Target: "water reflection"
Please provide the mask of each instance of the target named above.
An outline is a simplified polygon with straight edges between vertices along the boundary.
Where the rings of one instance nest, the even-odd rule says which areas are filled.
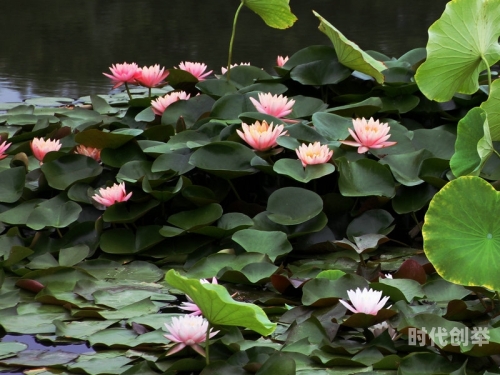
[[[31,0],[16,0],[0,11],[0,23],[3,33],[2,53],[0,57],[0,101],[17,101],[35,96],[67,96],[75,98],[93,93],[109,92],[110,84],[102,74],[114,62],[135,61],[140,65],[159,63],[168,67],[176,66],[181,61],[202,61],[217,72],[226,64],[228,44],[232,25],[232,18],[238,5],[238,0],[172,0],[159,2],[151,0],[116,0],[98,1],[52,0],[48,2],[35,2]],[[278,54],[286,55],[312,44],[330,44],[329,40],[317,30],[318,22],[310,10],[315,10],[364,49],[373,49],[392,56],[398,56],[410,49],[425,46],[428,26],[437,19],[445,8],[446,0],[421,0],[417,2],[406,0],[354,0],[341,2],[330,0],[292,0],[290,4],[299,21],[289,30],[275,30],[268,27],[250,10],[245,9],[241,12],[237,30],[233,62],[249,61],[270,71]]]

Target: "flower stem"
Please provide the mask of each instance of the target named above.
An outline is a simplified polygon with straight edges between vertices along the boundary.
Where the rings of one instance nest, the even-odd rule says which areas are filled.
[[[206,363],[207,367],[210,363],[209,356],[209,348],[210,332],[211,326],[209,321],[207,327],[205,343]]]
[[[235,195],[238,200],[242,201],[242,200],[233,184],[231,181],[232,180],[227,179],[229,180],[227,180],[231,188],[231,189]]]
[[[230,73],[232,57],[232,53],[233,45],[235,34],[238,15],[244,4],[244,0],[241,0],[241,2],[239,6],[236,11],[233,22],[233,26],[232,31],[229,48],[228,62],[227,69],[227,73],[226,77],[228,82],[230,78]]]
[[[128,95],[130,100],[132,100],[132,96],[128,86],[128,84],[126,81],[125,84],[126,91]]]
[[[151,99],[151,94],[152,90],[150,86],[149,88],[148,93],[148,97],[150,101]]]

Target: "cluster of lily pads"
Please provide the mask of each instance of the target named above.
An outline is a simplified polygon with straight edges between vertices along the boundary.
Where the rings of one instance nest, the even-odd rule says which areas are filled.
[[[228,65],[219,74],[200,63],[184,62],[175,68],[139,67],[131,63],[115,64],[108,75],[117,89],[110,94],[78,98],[38,98],[0,105],[0,333],[32,335],[57,350],[31,349],[21,342],[0,339],[0,372],[22,370],[29,374],[312,374],[499,374],[500,332],[499,271],[500,231],[496,220],[500,165],[500,98],[495,64],[500,60],[499,30],[500,1],[454,0],[430,29],[428,47],[415,49],[398,58],[360,49],[317,13],[321,28],[333,45],[310,46],[278,61],[273,73],[248,64]],[[286,0],[243,0],[236,14],[245,4],[273,27],[288,27],[295,21]],[[66,349],[66,345],[86,343],[89,349],[81,354]]]

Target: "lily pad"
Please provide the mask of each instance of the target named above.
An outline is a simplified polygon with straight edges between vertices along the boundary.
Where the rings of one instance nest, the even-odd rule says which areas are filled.
[[[422,231],[424,239],[424,250],[429,260],[443,278],[453,283],[469,286],[480,286],[495,290],[500,290],[497,266],[500,261],[500,230],[496,221],[500,204],[500,194],[486,181],[478,177],[461,177],[450,182],[435,195],[430,204],[425,217],[425,223]]]

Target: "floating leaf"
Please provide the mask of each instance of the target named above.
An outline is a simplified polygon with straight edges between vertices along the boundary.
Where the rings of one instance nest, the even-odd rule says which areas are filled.
[[[289,253],[292,250],[292,246],[289,242],[285,233],[278,231],[261,231],[253,229],[244,229],[235,233],[232,237],[233,240],[241,246],[248,252],[255,252],[267,254],[273,263],[279,256]]]
[[[320,178],[329,174],[333,173],[335,171],[335,167],[333,164],[327,163],[311,165],[308,165],[304,168],[300,160],[294,159],[280,159],[274,164],[273,169],[276,172],[280,174],[286,175],[300,182],[306,183],[314,179]]]
[[[287,187],[275,191],[269,196],[267,209],[269,212],[267,216],[273,222],[284,225],[294,225],[302,223],[318,215],[322,210],[323,206],[323,202],[320,196],[313,192],[302,188],[291,187]]]

